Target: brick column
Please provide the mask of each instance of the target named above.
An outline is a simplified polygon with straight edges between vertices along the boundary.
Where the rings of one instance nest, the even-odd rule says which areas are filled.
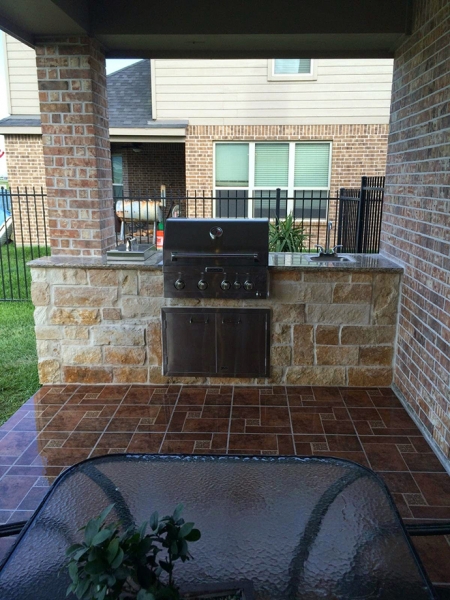
[[[114,225],[105,65],[105,58],[98,43],[88,37],[42,38],[36,47],[44,161],[48,194],[48,206],[50,239],[53,255],[100,256],[114,245]]]

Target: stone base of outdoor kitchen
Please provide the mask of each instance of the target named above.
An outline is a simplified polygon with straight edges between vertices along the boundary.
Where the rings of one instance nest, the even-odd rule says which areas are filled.
[[[161,268],[158,264],[160,255],[147,264],[125,264],[106,265],[99,259],[44,258],[32,263],[32,298],[36,307],[35,318],[40,380],[42,384],[109,383],[272,384],[354,386],[373,387],[391,385],[392,379],[401,268],[379,256],[368,256],[349,266],[270,266],[270,300],[255,300],[167,299],[163,297],[163,281]],[[267,379],[250,379],[167,377],[162,376],[161,309],[165,306],[244,307],[271,308],[271,377]]]

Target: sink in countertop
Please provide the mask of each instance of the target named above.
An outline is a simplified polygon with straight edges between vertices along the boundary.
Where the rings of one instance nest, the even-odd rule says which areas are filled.
[[[356,262],[354,258],[347,256],[329,255],[318,255],[316,256],[308,256],[308,260],[314,262],[334,262],[338,263],[345,262]]]

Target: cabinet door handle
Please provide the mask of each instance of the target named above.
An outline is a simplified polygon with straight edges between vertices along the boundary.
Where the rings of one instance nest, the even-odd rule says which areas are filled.
[[[238,325],[242,323],[241,319],[236,320],[229,318],[230,319],[224,318],[222,320],[222,324],[225,324]]]
[[[192,316],[189,321],[191,325],[192,324],[207,324],[209,323],[209,319],[208,318],[199,320],[195,320]]]

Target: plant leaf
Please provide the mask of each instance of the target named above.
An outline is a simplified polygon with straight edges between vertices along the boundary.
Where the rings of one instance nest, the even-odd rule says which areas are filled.
[[[199,529],[192,529],[188,536],[185,536],[185,540],[189,542],[193,542],[198,541],[201,537],[201,533]]]
[[[124,555],[122,548],[119,548],[119,549],[115,558],[111,564],[111,568],[114,569],[115,569],[120,566],[123,561]]]
[[[153,531],[156,531],[158,527],[159,519],[158,512],[156,511],[152,513],[152,514],[150,517],[150,523],[149,521],[150,526]]]
[[[98,518],[99,527],[104,522],[109,514],[112,510],[114,508],[115,504],[113,503],[104,509],[100,514]]]
[[[107,528],[101,530],[93,537],[92,542],[91,542],[93,546],[98,546],[111,537],[114,533],[111,529]]]
[[[116,536],[114,539],[112,539],[107,548],[106,553],[106,559],[110,565],[112,563],[117,554],[119,546],[119,540]]]
[[[184,508],[184,506],[181,502],[180,504],[178,504],[172,516],[174,521],[178,521]]]
[[[194,523],[185,523],[180,529],[179,533],[179,537],[181,538],[185,538],[191,532],[194,527]]]
[[[85,541],[86,544],[90,546],[95,535],[98,533],[99,529],[99,525],[97,519],[93,519],[88,522],[86,526],[84,535]]]

